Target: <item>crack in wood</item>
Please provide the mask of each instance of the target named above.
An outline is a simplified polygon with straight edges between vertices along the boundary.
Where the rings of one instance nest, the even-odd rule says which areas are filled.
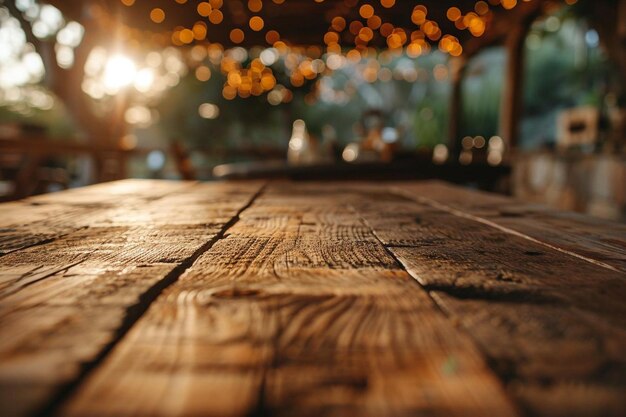
[[[154,301],[169,287],[176,282],[184,272],[188,270],[201,255],[209,250],[215,243],[224,238],[228,230],[240,220],[240,215],[251,206],[258,197],[264,192],[266,185],[262,185],[259,189],[250,199],[222,228],[215,236],[198,249],[189,257],[184,260],[162,279],[156,283],[140,296],[138,302],[127,308],[121,324],[109,341],[92,361],[83,363],[77,377],[73,380],[60,387],[52,398],[32,415],[44,417],[58,416],[63,405],[74,393],[82,383],[105,359],[109,354],[131,329],[136,322],[140,319]]]
[[[27,244],[19,246],[5,250],[0,250],[0,257],[4,256],[17,251],[21,250],[35,247],[47,244],[59,239],[61,239],[69,235],[78,231],[86,229],[89,226],[84,226],[69,230],[65,233],[59,233],[48,237],[41,240],[37,240],[31,244]],[[29,238],[36,239],[36,235],[31,235],[29,236],[20,236],[20,240],[28,240]],[[2,244],[6,245],[7,241],[3,239]]]
[[[40,265],[33,269],[23,274],[18,278],[14,282],[10,287],[4,289],[0,295],[0,300],[8,297],[27,287],[32,285],[61,272],[67,272],[72,268],[84,262],[87,258],[87,255],[84,258],[68,264],[49,270],[44,270],[42,274],[41,269],[46,267],[44,265]]]

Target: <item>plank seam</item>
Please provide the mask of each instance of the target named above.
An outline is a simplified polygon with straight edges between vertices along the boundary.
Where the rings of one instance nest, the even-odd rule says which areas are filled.
[[[439,303],[429,288],[420,283],[407,269],[405,263],[390,249],[395,246],[385,244],[377,235],[374,228],[368,222],[360,213],[357,208],[350,204],[349,206],[364,224],[369,228],[374,236],[386,251],[395,261],[398,265],[425,294],[430,300],[438,311],[448,320],[455,322],[455,316],[444,306]],[[465,334],[474,346],[477,352],[479,352],[487,367],[492,373],[494,377],[500,384],[502,389],[502,393],[510,403],[512,407],[516,409],[520,415],[525,415],[523,407],[510,393],[506,385],[508,376],[500,374],[495,367],[490,356],[486,352],[480,341],[475,338],[469,329],[461,322],[459,326],[455,325],[453,326]]]
[[[62,407],[72,396],[81,385],[89,376],[107,357],[149,308],[166,289],[178,281],[181,276],[189,269],[200,256],[209,250],[220,240],[224,238],[228,230],[238,222],[242,213],[253,205],[253,204],[264,191],[267,185],[263,184],[249,200],[221,229],[217,234],[198,249],[189,257],[184,260],[173,269],[162,279],[153,285],[141,295],[136,303],[126,308],[123,321],[111,339],[91,361],[82,364],[77,377],[60,387],[53,397],[37,411],[32,414],[35,416],[58,416]]]
[[[412,195],[411,193],[401,188],[394,187],[394,190],[403,196],[408,198],[416,202],[425,204],[437,209],[444,211],[455,216],[478,222],[501,231],[527,240],[559,252],[616,272],[622,272],[621,270],[603,262],[551,244],[542,241],[510,228],[498,224],[494,222],[459,210],[426,197]]]

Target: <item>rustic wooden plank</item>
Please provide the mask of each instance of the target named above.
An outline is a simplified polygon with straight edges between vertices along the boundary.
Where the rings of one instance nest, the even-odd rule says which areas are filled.
[[[424,194],[424,204],[408,200],[391,204],[376,201],[366,204],[355,204],[355,208],[411,274],[452,318],[462,323],[489,358],[489,363],[507,383],[508,389],[532,415],[549,416],[586,416],[590,415],[619,416],[626,412],[626,321],[626,277],[623,272],[606,268],[484,223],[429,204],[430,194]]]
[[[179,262],[192,254],[200,242],[205,242],[213,237],[221,227],[231,219],[239,207],[245,205],[250,193],[259,188],[259,184],[239,187],[216,184],[201,184],[188,188],[183,188],[160,199],[156,197],[141,204],[132,199],[127,203],[123,200],[117,201],[114,208],[96,213],[92,212],[82,220],[88,222],[89,228],[80,227],[78,231],[56,241],[51,242],[43,248],[36,247],[11,253],[0,259],[0,266],[5,266],[0,273],[0,295],[3,288],[18,281],[35,279],[51,270],[87,260],[123,265],[131,261],[139,263]],[[146,187],[153,187],[154,183],[146,182]],[[89,187],[85,191],[90,194],[93,187]],[[121,244],[124,248],[123,252],[118,250]],[[63,256],[50,256],[60,252]]]
[[[87,205],[108,204],[113,205],[119,202],[135,198],[154,199],[158,199],[172,192],[182,191],[187,188],[196,184],[194,181],[174,181],[142,179],[127,179],[117,181],[101,183],[79,188],[71,189],[59,192],[44,194],[27,198],[23,201],[37,204],[56,203],[60,203],[70,205]]]
[[[103,186],[85,189],[85,193],[104,205],[115,204],[107,209],[90,213],[88,226],[46,243],[9,253],[0,258],[0,405],[0,416],[23,416],[50,410],[72,385],[114,345],[165,286],[173,282],[198,255],[212,244],[225,227],[261,188],[261,182],[246,185],[198,184],[170,187],[170,183],[145,182],[143,186],[139,183]],[[73,191],[68,200],[80,205],[93,205],[78,191]],[[53,198],[63,201],[63,192]],[[109,198],[100,194],[110,192]],[[147,192],[142,187],[154,189]]]
[[[12,252],[31,246],[45,243],[92,225],[96,217],[110,218],[109,211],[116,208],[127,211],[130,206],[141,207],[153,200],[161,198],[172,192],[183,190],[193,185],[193,182],[155,181],[151,180],[125,180],[116,182],[99,184],[87,187],[33,197],[23,200],[0,205],[0,256]]]
[[[551,247],[621,271],[626,273],[626,226],[608,221],[594,218],[577,213],[558,211],[539,204],[527,203],[515,199],[456,186],[437,181],[424,181],[426,182],[400,184],[396,187],[405,194],[422,202],[435,203],[438,208],[457,211],[470,218],[480,219],[483,223],[498,227],[502,230],[521,234]]]
[[[174,284],[165,291],[60,411],[65,416],[169,416],[320,415],[399,416],[420,415],[441,416],[518,415],[469,338],[457,330],[348,206],[348,202],[376,198],[356,192],[335,191],[327,186],[282,184],[270,188],[240,215],[240,220]]]

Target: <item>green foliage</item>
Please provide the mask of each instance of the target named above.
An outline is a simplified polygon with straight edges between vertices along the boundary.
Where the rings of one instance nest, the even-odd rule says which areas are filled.
[[[498,134],[499,113],[505,66],[505,55],[502,46],[488,49],[476,56],[468,66],[462,87],[462,97],[461,136],[475,136],[480,135],[488,137]]]
[[[446,141],[448,133],[448,102],[445,98],[438,95],[434,95],[425,99],[418,103],[414,128],[418,146],[423,147],[433,147],[438,144]]]
[[[51,109],[42,110],[34,107],[29,106],[24,103],[11,106],[0,106],[0,124],[15,124],[27,126],[35,126],[43,130],[47,136],[53,139],[58,140],[72,141],[75,136],[76,129],[71,120],[67,117],[67,113],[62,103],[56,99]]]
[[[527,39],[526,56],[524,111],[521,146],[529,148],[551,143],[556,140],[556,122],[559,114],[563,109],[581,106],[589,106],[600,107],[610,79],[611,67],[600,47],[592,42],[596,34],[589,30],[585,22],[570,15],[548,17],[561,19],[557,30],[548,30],[546,21],[536,23]]]

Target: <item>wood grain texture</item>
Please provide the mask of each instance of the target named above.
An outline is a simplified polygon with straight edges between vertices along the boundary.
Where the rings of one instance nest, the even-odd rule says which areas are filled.
[[[428,203],[439,203],[438,207],[457,211],[467,216],[475,217],[487,224],[499,226],[504,229],[518,233],[562,251],[577,255],[626,273],[626,226],[612,222],[594,218],[577,213],[558,211],[539,204],[528,203],[494,194],[471,190],[437,181],[427,181],[418,183],[398,184],[397,188],[406,195]]]
[[[48,410],[63,393],[123,335],[162,288],[182,273],[181,267],[210,245],[225,226],[261,187],[259,183],[226,187],[220,184],[198,184],[161,182],[126,181],[37,198],[68,207],[75,205],[85,210],[63,219],[63,235],[24,249],[11,251],[0,258],[0,415],[18,417]],[[42,217],[32,221],[44,230],[48,220]],[[23,218],[28,219],[39,216],[38,209],[31,215],[26,209]],[[18,220],[21,216],[13,211],[15,204],[6,209]],[[31,223],[16,229],[25,230],[32,227]]]
[[[28,247],[48,242],[92,225],[95,217],[110,218],[110,212],[117,207],[126,211],[132,207],[139,208],[147,203],[164,197],[170,193],[193,186],[193,182],[158,181],[146,180],[125,180],[112,183],[107,183],[56,193],[47,194],[0,205],[0,256]]]
[[[413,416],[417,415],[448,416],[517,415],[516,411],[468,337],[455,328],[351,209],[348,202],[377,198],[353,191],[348,193],[325,186],[280,184],[272,187],[240,215],[240,220],[177,281],[153,305],[58,414],[66,416],[243,416],[247,415],[306,416]]]
[[[626,412],[626,283],[624,272],[608,269],[472,219],[442,209],[426,200],[422,203],[408,200],[394,204],[383,201],[367,204],[354,205],[356,209],[411,274],[434,298],[450,317],[462,323],[489,358],[489,363],[506,382],[509,390],[532,416],[621,416]]]
[[[63,416],[397,416],[623,416],[626,412],[626,278],[623,267],[623,227],[436,183],[381,184],[363,183],[274,183],[259,194],[264,183],[192,183],[125,181],[0,205],[0,416],[25,416],[42,413]]]

